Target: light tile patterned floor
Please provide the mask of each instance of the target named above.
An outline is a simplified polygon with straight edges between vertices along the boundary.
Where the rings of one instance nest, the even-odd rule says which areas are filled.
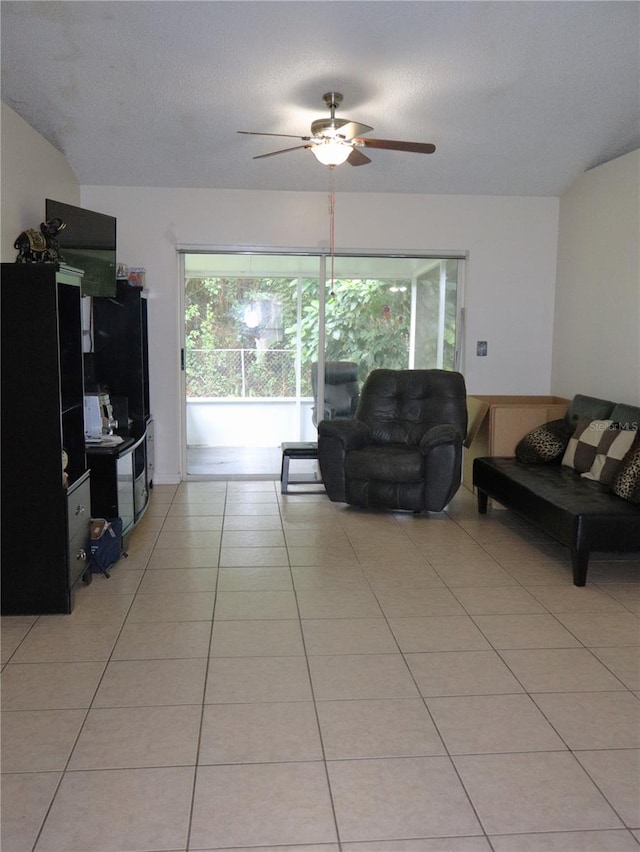
[[[286,852],[617,852],[640,849],[640,555],[593,560],[587,588],[573,587],[566,551],[502,509],[480,518],[471,494],[461,489],[446,513],[429,516],[368,512],[329,503],[323,494],[280,495],[278,482],[217,481],[155,487],[148,512],[129,542],[130,557],[80,591],[72,616],[2,618],[2,852],[183,852],[219,850]]]

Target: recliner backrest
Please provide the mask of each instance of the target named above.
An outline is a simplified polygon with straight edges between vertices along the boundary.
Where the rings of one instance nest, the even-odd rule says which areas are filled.
[[[370,373],[362,388],[356,418],[372,428],[375,444],[418,444],[426,431],[434,425],[451,424],[458,429],[463,438],[466,433],[467,423],[466,390],[463,376],[457,372],[434,369],[424,370],[400,370],[378,369]]]
[[[325,405],[330,407],[333,418],[354,417],[360,390],[358,375],[358,366],[356,362],[338,361],[329,361],[324,364],[325,373],[324,390]],[[311,366],[311,376],[313,396],[317,407],[318,377],[318,362],[313,362]]]

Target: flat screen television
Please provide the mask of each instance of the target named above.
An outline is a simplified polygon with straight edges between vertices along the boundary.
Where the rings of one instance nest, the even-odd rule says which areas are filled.
[[[46,199],[46,220],[60,218],[67,226],[58,235],[57,239],[63,262],[83,270],[82,294],[88,296],[116,296],[116,219],[111,216],[50,199]]]

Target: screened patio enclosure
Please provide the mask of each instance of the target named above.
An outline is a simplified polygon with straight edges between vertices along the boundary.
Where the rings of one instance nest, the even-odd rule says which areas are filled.
[[[188,477],[262,476],[271,479],[279,477],[282,441],[315,441],[317,434],[312,419],[311,364],[319,362],[318,396],[323,397],[324,361],[356,361],[361,383],[375,367],[456,369],[461,355],[458,344],[462,291],[462,257],[397,256],[341,254],[332,259],[321,252],[186,252],[182,254],[184,312],[183,369],[184,426],[183,469]]]

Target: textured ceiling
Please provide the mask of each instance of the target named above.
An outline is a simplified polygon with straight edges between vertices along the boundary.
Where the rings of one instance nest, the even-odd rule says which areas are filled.
[[[2,99],[64,154],[81,184],[303,190],[327,190],[327,170],[305,149],[257,161],[251,157],[291,145],[297,141],[237,135],[237,129],[306,135],[312,119],[328,115],[321,96],[330,89],[345,94],[340,116],[374,126],[373,137],[436,143],[437,151],[431,155],[374,150],[369,166],[336,168],[336,188],[342,191],[415,192],[457,194],[560,195],[583,170],[640,147],[640,3],[634,2],[413,2],[406,0],[297,0],[293,2],[185,0],[27,2],[2,2]]]

